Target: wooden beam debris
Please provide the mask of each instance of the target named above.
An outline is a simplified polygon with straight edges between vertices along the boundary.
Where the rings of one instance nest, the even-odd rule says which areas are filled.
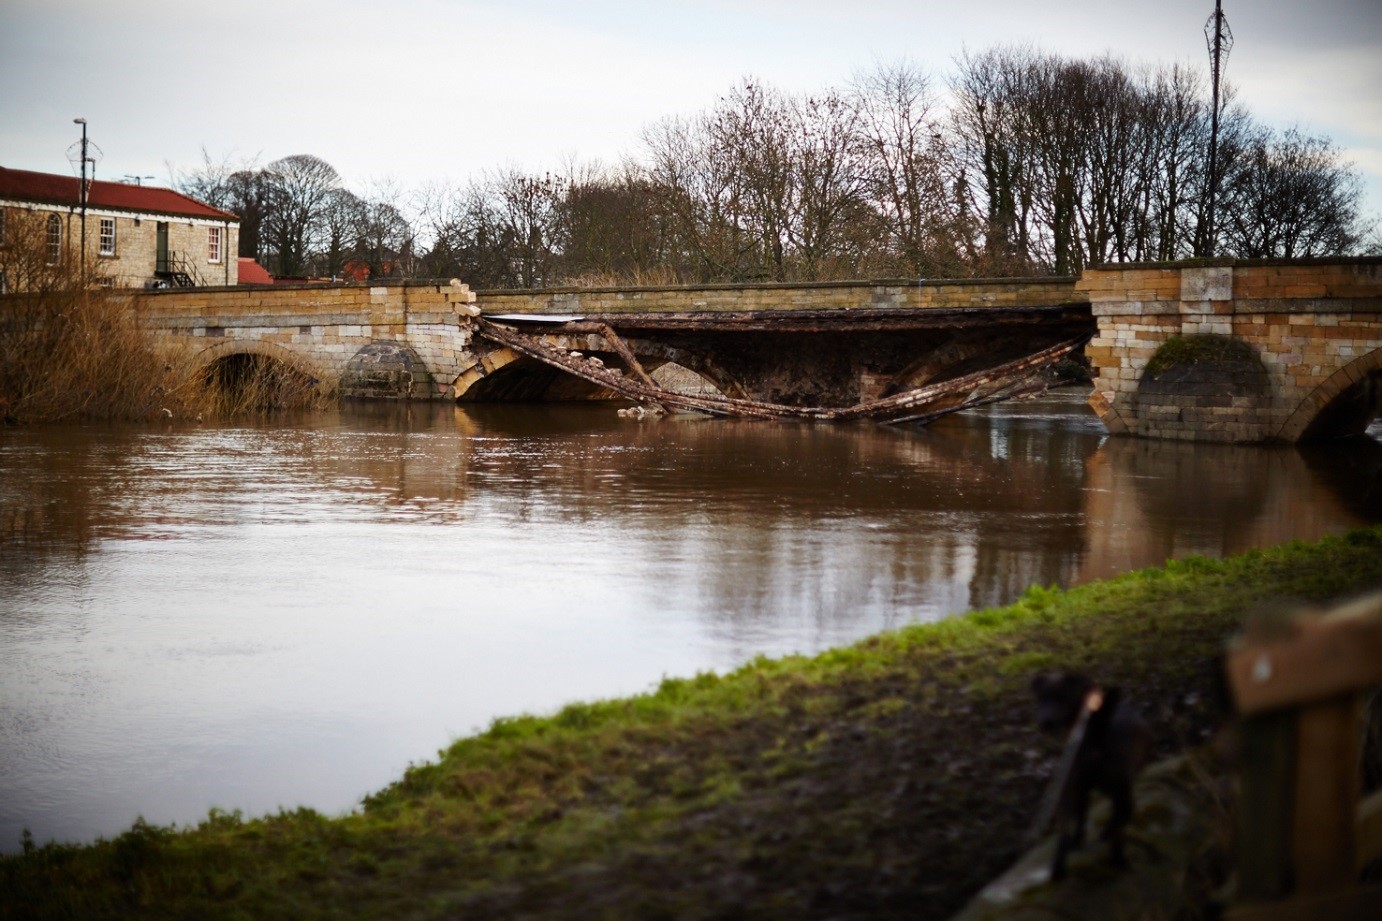
[[[713,395],[689,395],[667,390],[649,376],[622,338],[605,323],[570,323],[563,329],[599,334],[629,367],[632,377],[581,354],[573,354],[541,338],[477,316],[470,320],[476,335],[640,403],[717,415],[767,419],[798,419],[820,421],[871,419],[887,424],[930,421],[947,414],[1000,400],[1030,395],[1045,387],[1032,378],[1082,345],[1089,336],[1081,335],[1027,356],[980,371],[887,397],[866,401],[847,407],[802,407]]]

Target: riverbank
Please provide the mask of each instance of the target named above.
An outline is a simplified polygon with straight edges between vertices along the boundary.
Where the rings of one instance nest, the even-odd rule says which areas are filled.
[[[945,918],[1015,857],[1056,753],[1033,729],[1026,687],[1032,673],[1050,666],[1085,670],[1126,689],[1154,722],[1159,756],[1200,743],[1214,724],[1211,657],[1253,608],[1289,600],[1319,602],[1382,585],[1382,526],[1310,544],[1297,543],[1219,561],[1191,559],[1066,591],[1032,588],[1015,605],[889,633],[811,658],[760,660],[729,675],[665,681],[656,692],[635,698],[569,706],[553,717],[503,719],[478,737],[457,741],[436,763],[418,766],[355,814],[333,819],[305,810],[252,821],[215,813],[197,828],[179,831],[142,826],[96,846],[29,846],[22,855],[0,859],[0,918],[84,917],[533,917]]]

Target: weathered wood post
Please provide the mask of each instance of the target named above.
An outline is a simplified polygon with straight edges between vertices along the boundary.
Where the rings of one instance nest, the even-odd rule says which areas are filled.
[[[1274,631],[1250,628],[1229,652],[1226,664],[1228,683],[1240,716],[1242,776],[1238,807],[1237,901],[1226,916],[1235,921],[1266,921],[1327,917],[1333,921],[1382,917],[1382,886],[1359,886],[1359,869],[1382,852],[1382,792],[1362,800],[1361,745],[1365,691],[1382,683],[1382,596],[1381,592],[1320,615],[1298,617]]]

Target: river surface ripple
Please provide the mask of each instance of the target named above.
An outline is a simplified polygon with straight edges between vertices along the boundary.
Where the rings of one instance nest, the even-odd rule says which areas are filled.
[[[135,819],[194,824],[213,807],[254,815],[304,805],[335,814],[496,717],[651,689],[662,677],[727,670],[756,656],[809,653],[894,627],[1012,600],[1032,583],[1070,585],[1193,553],[1215,556],[1382,521],[1382,435],[1321,449],[1206,446],[1107,438],[1078,393],[955,416],[924,430],[678,418],[630,423],[602,406],[365,407],[265,425],[9,428],[0,433],[0,853],[17,851],[23,827],[38,840],[87,841],[121,832]]]

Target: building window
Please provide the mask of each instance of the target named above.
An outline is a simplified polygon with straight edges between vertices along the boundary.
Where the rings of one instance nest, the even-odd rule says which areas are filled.
[[[102,288],[114,288],[115,282],[115,278],[108,276],[101,276],[97,281],[98,286]]]
[[[60,261],[62,253],[62,221],[56,214],[49,214],[46,225],[46,260],[48,264],[55,264]]]
[[[4,246],[7,242],[6,238],[7,230],[7,209],[0,207],[0,246]]]
[[[100,218],[99,253],[104,256],[114,256],[116,251],[116,223],[114,218],[104,218]]]
[[[208,261],[212,263],[219,263],[221,260],[222,248],[222,228],[218,227],[208,228]]]

